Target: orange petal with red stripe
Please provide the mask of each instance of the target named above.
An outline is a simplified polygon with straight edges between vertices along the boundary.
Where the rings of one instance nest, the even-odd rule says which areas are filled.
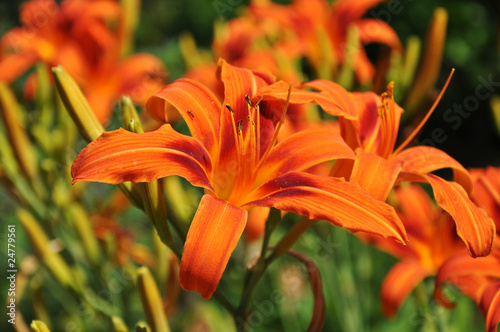
[[[216,289],[231,255],[239,240],[245,227],[248,216],[247,211],[236,207],[226,201],[216,198],[209,194],[205,194],[201,201],[188,233],[180,265],[180,278],[181,286],[186,290],[194,290],[198,292],[206,299],[210,298]]]
[[[381,290],[382,309],[385,316],[390,318],[395,316],[400,307],[413,290],[422,280],[431,275],[430,271],[424,269],[418,261],[404,261],[396,264],[389,272],[385,278]]]
[[[263,206],[274,207],[284,211],[289,211],[316,220],[326,220],[336,225],[354,231],[362,231],[376,234],[386,237],[392,237],[400,243],[408,243],[406,232],[402,223],[391,206],[373,197],[361,189],[358,184],[347,182],[343,179],[322,177],[306,173],[290,172],[268,182],[250,194],[247,206]]]
[[[73,183],[79,181],[94,181],[115,184],[127,181],[138,182],[148,182],[170,175],[180,175],[196,186],[212,189],[208,179],[211,169],[211,160],[205,148],[195,139],[178,133],[167,124],[155,131],[142,134],[137,134],[121,129],[105,133],[82,150],[72,166]]]

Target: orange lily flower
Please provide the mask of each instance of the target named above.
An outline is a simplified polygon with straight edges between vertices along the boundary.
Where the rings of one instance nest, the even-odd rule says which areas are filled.
[[[350,181],[359,183],[362,188],[378,199],[385,200],[393,187],[403,182],[428,182],[431,186],[438,205],[451,215],[455,221],[458,234],[466,244],[472,257],[488,255],[492,248],[495,232],[495,223],[486,213],[471,202],[467,193],[472,189],[472,181],[470,175],[463,166],[444,152],[436,148],[425,146],[405,148],[434,110],[444,90],[419,127],[395,150],[400,120],[403,109],[395,103],[393,96],[394,84],[389,84],[387,93],[379,96],[371,92],[357,93],[349,93],[336,83],[322,80],[315,80],[302,85],[302,88],[311,88],[320,92],[294,89],[289,103],[315,103],[321,106],[326,112],[339,118],[342,135],[346,142],[356,153],[355,161],[343,160],[336,163],[335,175],[344,177]],[[260,97],[282,100],[286,97],[286,84],[280,82],[260,91]],[[455,181],[448,181],[430,173],[443,168],[452,168]]]
[[[477,205],[485,210],[490,217],[492,217],[495,222],[497,227],[497,231],[500,230],[500,168],[490,166],[484,169],[469,169],[473,182],[473,188],[471,194],[471,198]]]
[[[395,189],[395,196],[398,206],[397,212],[407,231],[410,243],[406,247],[390,241],[381,241],[375,237],[370,236],[369,240],[378,248],[400,259],[398,263],[389,271],[383,283],[381,291],[382,307],[384,314],[388,317],[393,317],[401,305],[417,285],[426,277],[435,276],[443,263],[455,253],[464,249],[463,241],[457,236],[455,226],[448,213],[436,207],[424,189],[417,185],[402,186]]]
[[[398,36],[390,26],[381,20],[373,19],[363,19],[362,17],[368,9],[383,1],[381,0],[366,0],[353,2],[346,0],[335,0],[331,6],[324,0],[294,0],[291,5],[282,5],[273,3],[269,1],[254,1],[248,9],[254,16],[264,20],[274,19],[283,30],[289,30],[294,32],[300,42],[293,43],[300,46],[300,50],[311,62],[316,69],[320,68],[323,62],[328,61],[338,64],[343,64],[350,55],[355,53],[354,69],[360,83],[364,84],[373,81],[375,70],[361,45],[358,49],[352,51],[347,43],[349,29],[355,27],[358,32],[358,39],[360,44],[375,43],[386,45],[393,50],[401,52],[402,48]],[[331,53],[332,59],[328,59],[327,53]]]
[[[306,130],[290,136],[276,145],[276,138],[283,121],[286,110],[282,103],[264,100],[259,103],[252,101],[258,90],[274,82],[274,78],[267,74],[234,67],[221,60],[219,64],[219,77],[224,85],[224,101],[222,105],[210,90],[193,80],[180,79],[167,86],[147,102],[148,111],[158,119],[164,117],[167,106],[177,109],[189,127],[192,137],[176,133],[168,123],[156,131],[143,134],[133,134],[122,129],[104,134],[85,148],[76,159],[72,167],[73,181],[96,181],[110,183],[120,183],[124,181],[145,182],[171,175],[180,175],[194,185],[206,189],[188,232],[180,267],[180,281],[184,289],[198,291],[205,298],[210,298],[215,290],[231,254],[240,238],[247,220],[247,209],[253,206],[273,207],[319,220],[327,220],[336,225],[357,231],[363,231],[391,237],[402,243],[406,243],[406,233],[392,207],[372,197],[355,184],[336,178],[325,178],[300,171],[324,161],[340,158],[354,158],[353,152],[338,135],[333,135],[330,130]]]
[[[73,77],[80,77],[83,73],[84,67],[87,60],[85,53],[92,54],[92,58],[97,58],[101,47],[114,38],[112,32],[106,28],[105,19],[117,19],[119,12],[119,3],[112,1],[102,1],[98,2],[79,0],[65,1],[60,7],[55,0],[32,0],[21,5],[20,20],[24,27],[15,28],[6,33],[0,41],[0,81],[10,83],[35,64],[40,61],[47,63],[49,67],[63,65]],[[78,11],[72,10],[76,4],[85,5],[84,9],[80,7]],[[85,47],[79,43],[85,41]],[[74,27],[73,31],[68,27]],[[98,34],[93,31],[99,30]]]
[[[81,0],[66,0],[59,6],[54,0],[32,0],[22,5],[20,14],[23,27],[12,29],[3,36],[0,42],[0,81],[11,82],[39,61],[43,62],[50,68],[61,64],[83,89],[91,107],[101,123],[107,123],[111,114],[114,101],[124,95],[130,95],[134,102],[143,106],[151,95],[161,90],[166,78],[164,66],[157,57],[147,54],[136,54],[124,59],[119,58],[123,41],[123,11],[119,2],[112,0],[97,1]],[[36,86],[36,76],[32,75],[27,82],[26,95],[33,96]],[[116,22],[117,28],[112,30],[108,24],[109,21]]]
[[[442,290],[442,286],[444,282],[450,282],[459,289],[463,293],[475,301],[479,308],[486,318],[486,332],[496,332],[498,323],[500,322],[500,248],[497,244],[489,256],[474,259],[469,256],[465,251],[459,252],[447,260],[442,266],[437,275],[434,296],[440,304],[450,308],[454,307],[454,303],[447,299]]]
[[[442,292],[442,284],[447,281],[451,283],[476,302],[480,310],[486,316],[486,332],[495,332],[500,321],[500,256],[499,235],[497,234],[496,244],[490,256],[480,259],[472,259],[462,251],[458,253],[446,261],[440,269],[436,279],[435,297],[439,302],[448,307],[452,307],[455,305],[447,299]],[[500,224],[500,169],[490,166],[485,169],[471,169],[470,172],[474,183],[471,198],[478,206],[486,210],[488,215],[492,216],[497,226],[497,231]]]

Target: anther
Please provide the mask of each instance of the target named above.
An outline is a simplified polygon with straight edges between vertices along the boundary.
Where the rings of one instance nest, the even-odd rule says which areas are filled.
[[[228,110],[233,114],[235,113],[232,108],[228,105],[227,104],[225,105]]]
[[[247,101],[248,106],[252,107],[252,104],[248,95],[245,95],[246,103]]]
[[[243,126],[243,120],[239,120],[238,123],[238,135],[241,135],[242,134]]]

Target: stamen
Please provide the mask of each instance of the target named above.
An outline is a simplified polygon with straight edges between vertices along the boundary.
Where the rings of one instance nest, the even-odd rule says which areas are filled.
[[[285,120],[285,118],[287,111],[289,105],[292,87],[292,82],[290,82],[287,98],[281,118],[276,127],[273,137],[264,154],[259,163],[259,166],[265,161],[269,153],[276,142],[279,131]]]
[[[398,127],[396,121],[395,111],[394,106],[395,103],[393,95],[394,87],[394,82],[390,82],[387,86],[387,92],[381,93],[382,101],[379,107],[379,115],[381,118],[380,122],[381,128],[380,126],[381,140],[380,145],[381,149],[379,152],[380,155],[385,158],[389,157],[394,148],[395,142],[397,137]]]
[[[247,101],[248,106],[252,107],[252,104],[250,99],[248,95],[245,95],[246,103]]]
[[[249,122],[249,125],[251,125],[251,128],[249,128],[250,134],[250,138],[249,146],[251,165],[255,167],[256,161],[256,156],[258,156],[256,153],[256,136],[259,134],[255,132],[255,124],[252,119],[251,114],[251,109],[252,109],[249,105],[248,110],[248,114],[247,118]]]
[[[454,73],[455,69],[453,68],[450,73],[445,84],[442,89],[436,100],[424,118],[414,130],[408,137],[392,154],[393,155],[394,155],[398,153],[402,150],[414,139],[418,132],[419,132],[430,117],[434,111],[441,99],[449,84]]]
[[[235,114],[233,110],[230,106],[226,104],[226,108],[230,111],[233,129],[233,133],[237,150],[238,155],[241,154],[241,148],[240,146],[238,137],[239,137],[235,122],[234,115]]]
[[[243,130],[243,120],[239,120],[238,123],[238,135],[240,135],[241,137]]]

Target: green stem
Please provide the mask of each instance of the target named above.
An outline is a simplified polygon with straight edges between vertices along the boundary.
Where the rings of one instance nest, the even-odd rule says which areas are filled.
[[[271,236],[273,232],[277,227],[281,221],[281,211],[273,208],[270,211],[268,219],[266,223],[264,236],[260,256],[255,265],[248,269],[245,279],[244,291],[234,317],[237,323],[237,327],[238,331],[246,331],[248,324],[241,324],[241,322],[246,322],[248,316],[247,312],[249,303],[252,296],[253,291],[261,278],[263,274],[269,265],[268,261],[266,259],[266,254]]]

